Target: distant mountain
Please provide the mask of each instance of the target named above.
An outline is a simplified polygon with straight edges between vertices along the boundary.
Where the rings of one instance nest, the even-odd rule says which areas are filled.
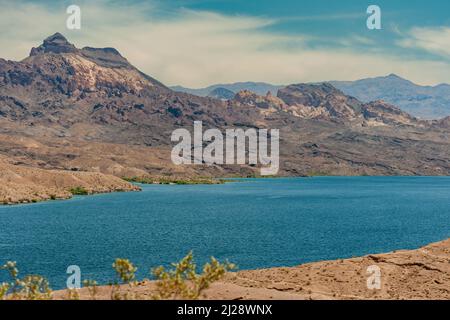
[[[208,95],[208,97],[224,100],[229,100],[233,98],[234,98],[235,94],[234,92],[225,88],[220,87],[211,91]]]
[[[450,85],[444,84],[433,86],[421,86],[394,74],[383,77],[369,78],[356,81],[330,81],[332,85],[347,95],[353,96],[362,102],[369,102],[381,100],[398,107],[402,110],[416,117],[423,119],[439,119],[450,116]],[[227,98],[212,92],[216,90],[228,90],[236,94],[241,91],[250,91],[263,96],[269,91],[276,95],[284,86],[273,85],[268,83],[246,82],[240,82],[238,83],[213,85],[205,88],[197,89],[190,89],[179,86],[171,87],[175,91],[183,92],[205,97],[207,96],[222,99],[230,99],[231,95],[227,93]]]
[[[269,90],[272,94],[276,95],[279,89],[283,88],[285,86],[274,85],[266,83],[260,82],[237,82],[239,83],[225,84],[219,84],[210,86],[205,88],[195,89],[186,88],[181,86],[175,86],[170,88],[175,91],[187,93],[205,97],[209,95],[213,91],[219,88],[229,90],[235,94],[241,91],[246,90],[251,91],[259,95],[266,95]]]
[[[364,102],[368,102],[378,100],[382,100],[400,107],[402,110],[422,119],[436,119],[443,118],[450,115],[450,85],[444,84],[436,86],[421,86],[400,77],[394,74],[384,77],[371,78],[355,81],[335,81],[331,82],[332,85],[341,90],[346,94],[353,96]]]

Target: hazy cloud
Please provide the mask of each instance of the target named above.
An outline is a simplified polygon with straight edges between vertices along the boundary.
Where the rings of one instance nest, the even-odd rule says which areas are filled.
[[[159,7],[150,2],[143,6],[127,7],[105,1],[82,4],[82,29],[78,31],[65,30],[65,7],[45,7],[18,1],[13,3],[0,0],[2,10],[0,14],[0,57],[19,60],[27,56],[31,47],[39,45],[45,37],[58,31],[64,34],[77,46],[115,47],[132,63],[143,71],[169,85],[178,84],[193,87],[199,87],[214,83],[242,81],[262,81],[280,84],[329,80],[350,80],[392,73],[397,73],[421,84],[433,84],[446,81],[450,72],[450,65],[444,62],[421,60],[410,60],[388,53],[379,54],[360,51],[352,47],[353,43],[377,46],[371,40],[354,35],[335,48],[338,39],[326,49],[311,48],[308,35],[298,36],[279,34],[267,31],[267,27],[273,25],[276,21],[261,17],[237,16],[228,16],[216,13],[181,9],[171,12],[161,12]],[[437,28],[435,33],[413,32],[410,42],[401,44],[426,47],[442,54],[449,53],[450,32],[439,33]],[[429,43],[424,40],[431,35],[447,44],[439,47],[433,42]]]
[[[448,59],[450,58],[450,27],[436,27],[432,28],[413,28],[406,38],[398,42],[403,46],[409,48],[419,48],[435,54],[440,55]]]

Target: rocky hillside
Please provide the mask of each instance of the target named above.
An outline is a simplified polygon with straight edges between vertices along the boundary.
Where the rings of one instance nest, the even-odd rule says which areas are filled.
[[[258,174],[258,167],[248,166],[174,166],[170,157],[172,131],[178,128],[192,129],[194,121],[203,121],[204,129],[213,128],[225,129],[231,127],[280,129],[281,175],[304,175],[327,174],[352,175],[450,175],[449,130],[448,121],[421,121],[382,101],[365,103],[346,95],[329,84],[297,84],[281,89],[276,96],[271,94],[259,95],[249,91],[238,92],[232,99],[225,101],[173,91],[137,69],[113,48],[77,48],[60,34],[55,34],[33,49],[28,57],[19,62],[0,60],[0,155],[15,159],[26,165],[46,169],[71,170],[112,174],[119,177],[158,175],[219,176],[240,175],[245,176]]]

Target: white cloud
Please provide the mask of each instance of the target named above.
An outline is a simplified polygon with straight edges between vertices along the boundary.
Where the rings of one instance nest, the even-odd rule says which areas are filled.
[[[115,47],[132,63],[146,73],[169,85],[178,84],[193,87],[205,86],[214,83],[242,81],[262,81],[281,84],[330,80],[350,80],[392,73],[396,73],[422,84],[433,84],[446,81],[450,72],[450,65],[444,62],[420,60],[408,60],[395,55],[357,52],[351,45],[352,39],[344,47],[327,49],[313,49],[308,46],[308,36],[290,36],[268,32],[265,28],[276,22],[262,17],[228,16],[215,13],[183,10],[161,15],[160,8],[150,3],[143,7],[126,7],[112,6],[106,1],[80,5],[82,10],[82,31],[65,30],[65,7],[51,8],[17,2],[13,3],[0,0],[2,10],[0,14],[0,57],[19,60],[27,55],[31,47],[39,45],[45,37],[58,31],[64,34],[77,46]],[[355,38],[359,43],[368,43],[364,38]],[[36,21],[42,21],[41,25],[36,26]]]
[[[450,27],[435,27],[433,28],[413,28],[410,32],[408,38],[404,39],[399,42],[402,46],[409,48],[417,48],[425,50],[445,57],[450,59]]]

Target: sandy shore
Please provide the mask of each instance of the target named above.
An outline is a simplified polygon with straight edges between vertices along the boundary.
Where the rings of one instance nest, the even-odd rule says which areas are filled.
[[[419,299],[450,299],[450,239],[432,244],[416,250],[399,251],[350,259],[319,262],[301,265],[297,267],[267,269],[230,273],[221,281],[212,285],[206,292],[205,299],[232,300],[274,299],[279,300],[332,299],[387,299],[391,300],[404,299],[412,300]],[[381,272],[381,289],[368,290],[367,281],[370,275],[367,271],[368,266],[377,266]],[[138,293],[142,299],[151,297],[154,287],[154,282],[144,281],[133,289],[133,293]],[[97,299],[110,299],[110,291],[108,287],[100,287],[97,295]],[[54,293],[54,299],[63,299],[68,295],[64,290]],[[81,299],[89,299],[88,289],[80,289],[79,294]]]

